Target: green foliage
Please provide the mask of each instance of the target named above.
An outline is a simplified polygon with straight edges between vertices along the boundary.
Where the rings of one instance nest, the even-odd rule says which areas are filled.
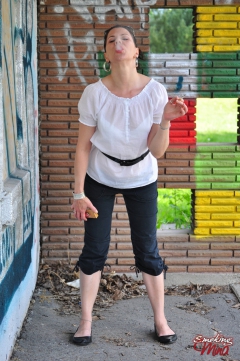
[[[181,9],[154,9],[150,10],[150,49],[151,53],[187,53],[192,52],[193,29],[192,12],[192,8],[185,8]]]
[[[238,110],[237,99],[231,98],[224,98],[206,99],[198,98],[197,103],[196,110],[197,142],[202,142],[211,143],[215,142],[222,143],[237,143],[237,112]]]
[[[191,222],[191,190],[187,189],[158,189],[158,211],[157,224],[157,228],[160,228],[162,224],[167,224],[172,223],[176,224],[176,228],[182,228],[180,227],[190,228]]]

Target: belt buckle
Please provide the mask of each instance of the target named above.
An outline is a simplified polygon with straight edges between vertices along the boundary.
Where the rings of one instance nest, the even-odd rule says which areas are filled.
[[[120,163],[121,166],[130,166],[131,165],[131,161],[129,160],[121,160]]]

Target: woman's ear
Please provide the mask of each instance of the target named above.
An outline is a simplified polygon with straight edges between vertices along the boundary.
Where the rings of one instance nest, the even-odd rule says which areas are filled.
[[[106,62],[110,62],[109,61],[106,55],[106,51],[104,54],[104,58]]]

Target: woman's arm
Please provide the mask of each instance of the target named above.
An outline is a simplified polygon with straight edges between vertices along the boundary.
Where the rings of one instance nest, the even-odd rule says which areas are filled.
[[[187,106],[186,106],[181,98],[175,97],[165,105],[162,119],[160,127],[158,124],[153,124],[148,137],[148,147],[153,156],[158,159],[163,155],[167,148],[169,144],[169,135],[170,121],[186,114],[188,110]]]
[[[90,127],[80,123],[79,127],[79,131],[78,140],[76,148],[75,159],[74,167],[75,181],[74,193],[76,194],[84,192],[84,183],[88,165],[89,155],[92,145],[90,140],[95,131],[96,127]],[[82,220],[87,220],[86,215],[86,209],[89,208],[96,212],[98,211],[93,205],[89,199],[89,198],[85,197],[85,198],[78,200],[74,200],[71,208],[72,208],[77,219]]]

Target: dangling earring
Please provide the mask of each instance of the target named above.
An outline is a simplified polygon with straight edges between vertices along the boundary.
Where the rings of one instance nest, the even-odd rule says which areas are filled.
[[[135,62],[137,68],[138,66],[138,57],[136,57]]]
[[[111,70],[111,66],[110,62],[106,62],[106,60],[103,64],[103,68],[105,72],[110,72]],[[106,65],[108,64],[108,66],[109,64],[108,69]]]

